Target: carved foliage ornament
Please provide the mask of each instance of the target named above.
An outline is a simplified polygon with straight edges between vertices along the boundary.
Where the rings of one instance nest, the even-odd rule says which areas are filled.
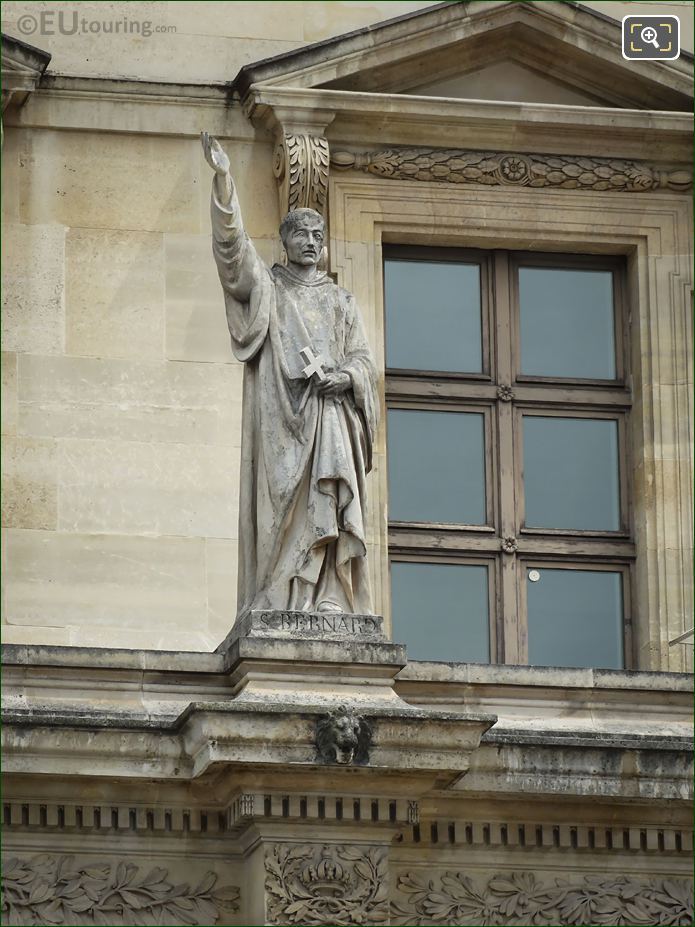
[[[446,872],[438,879],[424,879],[413,873],[399,875],[397,889],[406,902],[392,905],[392,924],[411,925],[557,925],[630,925],[634,927],[653,927],[657,925],[690,925],[693,921],[693,882],[685,879],[672,879],[636,881],[620,876],[585,876],[581,882],[571,884],[556,878],[552,884],[539,881],[531,872],[515,872],[496,875],[483,884],[476,884],[461,872]]]
[[[326,218],[329,165],[329,151],[327,139],[313,135],[283,133],[275,149],[274,156],[273,169],[279,185],[280,205],[282,215],[297,208],[312,208]]]
[[[354,846],[331,846],[315,847],[278,844],[266,851],[266,882],[268,924],[277,925],[334,925],[338,927],[357,924],[380,925],[389,923],[389,912],[386,850],[382,848],[366,848]]]
[[[662,171],[643,163],[624,160],[552,155],[496,153],[451,149],[407,148],[393,148],[387,150],[357,154],[343,151],[332,154],[330,163],[338,169],[356,169],[382,177],[396,179],[513,186],[548,187],[602,191],[644,192],[659,189],[689,191],[692,185],[691,172],[684,170]]]
[[[142,925],[172,924],[183,925],[206,925],[218,923],[222,909],[230,912],[238,909],[239,889],[232,886],[215,889],[217,877],[213,872],[206,873],[195,888],[186,883],[176,884],[168,880],[168,870],[160,868],[152,868],[142,874],[139,866],[123,861],[97,861],[76,865],[72,856],[39,855],[29,859],[12,858],[4,861],[2,883],[2,923],[9,925]]]

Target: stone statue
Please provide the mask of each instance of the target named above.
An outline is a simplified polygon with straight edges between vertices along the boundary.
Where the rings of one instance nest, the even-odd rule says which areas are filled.
[[[202,132],[204,155],[215,172],[211,203],[213,251],[225,297],[227,319],[234,355],[245,364],[244,377],[239,535],[238,614],[261,609],[372,614],[366,551],[366,475],[370,469],[379,412],[375,368],[356,300],[318,269],[324,246],[325,227],[322,216],[312,209],[298,209],[285,215],[279,230],[287,256],[287,265],[266,266],[245,233],[228,157],[217,140]]]

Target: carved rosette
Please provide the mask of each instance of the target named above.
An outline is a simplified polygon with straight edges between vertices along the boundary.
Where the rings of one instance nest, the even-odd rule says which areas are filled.
[[[274,152],[273,170],[278,182],[281,213],[284,214],[297,208],[312,208],[326,218],[329,168],[329,149],[327,140],[322,136],[283,132]]]
[[[690,170],[663,171],[644,163],[624,160],[575,156],[484,152],[454,149],[419,148],[396,148],[358,154],[342,151],[331,154],[331,163],[335,168],[345,170],[352,168],[385,178],[456,183],[581,189],[596,191],[641,192],[664,189],[686,192],[693,188]]]
[[[497,395],[500,400],[504,402],[508,402],[512,401],[515,397],[514,391],[510,385],[506,384],[498,385],[497,391]]]
[[[76,865],[72,856],[39,855],[29,859],[10,858],[4,862],[2,878],[2,922],[6,924],[27,925],[101,925],[169,924],[206,925],[218,923],[223,911],[232,912],[238,910],[239,888],[232,886],[215,889],[217,877],[213,872],[206,873],[198,885],[176,884],[168,879],[168,870],[161,868],[149,868],[143,872],[139,866],[130,862],[114,860],[91,861]]]
[[[329,924],[338,927],[357,924],[380,925],[389,923],[388,879],[386,848],[368,848],[348,845],[334,846],[317,846],[276,844],[266,850],[266,867],[267,923],[273,925],[306,925],[312,927]]]
[[[558,879],[542,882],[531,872],[507,872],[496,875],[484,882],[475,882],[462,872],[445,872],[438,878],[424,878],[414,873],[404,873],[397,878],[398,900],[391,906],[393,925],[497,925],[518,924],[549,925],[633,925],[637,927],[651,927],[655,925],[690,925],[693,921],[693,881],[685,879],[636,880],[621,876],[587,875],[573,883]]]

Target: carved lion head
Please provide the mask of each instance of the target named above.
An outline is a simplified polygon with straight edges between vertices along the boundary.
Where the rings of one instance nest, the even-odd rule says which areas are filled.
[[[320,759],[326,763],[336,763],[341,765],[362,764],[368,762],[368,750],[371,739],[371,729],[364,719],[346,706],[340,706],[326,716],[318,720],[316,732],[316,746]]]

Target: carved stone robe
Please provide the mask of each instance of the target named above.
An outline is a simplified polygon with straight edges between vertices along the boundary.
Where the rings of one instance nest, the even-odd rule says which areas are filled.
[[[267,268],[244,231],[236,193],[227,207],[217,200],[214,183],[212,201],[213,250],[225,296],[227,318],[234,355],[245,364],[244,377],[239,532],[238,614],[254,609],[294,609],[311,611],[327,600],[352,613],[372,613],[366,553],[365,521],[366,507],[365,475],[371,469],[372,447],[378,420],[375,368],[355,299],[322,273],[309,285],[281,264]],[[350,374],[351,388],[336,399],[321,397],[316,390],[315,377],[308,381],[302,372],[307,363],[299,351],[309,345],[329,366]]]

